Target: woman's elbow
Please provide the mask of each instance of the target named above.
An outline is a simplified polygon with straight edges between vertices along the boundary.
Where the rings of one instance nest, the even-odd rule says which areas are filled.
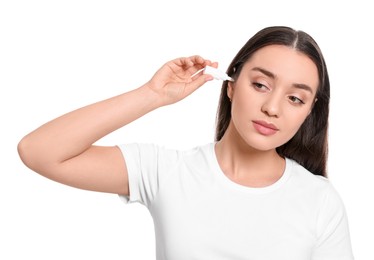
[[[36,151],[35,144],[34,146],[28,137],[29,136],[24,136],[19,142],[17,146],[17,150],[20,158],[23,163],[28,167],[31,169],[35,169],[36,163]]]

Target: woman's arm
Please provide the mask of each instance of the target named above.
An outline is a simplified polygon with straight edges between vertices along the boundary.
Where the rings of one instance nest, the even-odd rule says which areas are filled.
[[[179,58],[167,63],[159,69],[149,82],[138,88],[126,93],[89,105],[66,114],[43,125],[24,137],[18,144],[18,151],[22,160],[29,168],[50,179],[75,187],[83,189],[129,195],[127,171],[122,154],[116,146],[111,147],[93,146],[96,141],[119,128],[124,126],[151,111],[159,107],[171,104],[183,99],[213,77],[200,73],[194,76],[192,75],[207,65],[216,67],[218,63],[213,63],[198,56],[193,56],[188,58]]]

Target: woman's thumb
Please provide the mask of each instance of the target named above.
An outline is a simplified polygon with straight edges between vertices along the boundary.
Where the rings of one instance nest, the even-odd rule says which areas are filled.
[[[203,74],[196,78],[192,81],[187,84],[187,86],[189,94],[193,92],[203,85],[207,82],[212,80],[214,79],[213,76],[212,76],[208,74]]]

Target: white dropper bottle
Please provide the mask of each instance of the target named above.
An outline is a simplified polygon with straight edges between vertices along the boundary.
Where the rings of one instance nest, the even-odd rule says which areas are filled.
[[[204,69],[203,73],[206,74],[208,74],[212,76],[216,79],[218,80],[229,81],[234,81],[234,79],[233,79],[226,74],[226,73],[222,71],[217,68],[212,67],[210,66],[206,66]]]

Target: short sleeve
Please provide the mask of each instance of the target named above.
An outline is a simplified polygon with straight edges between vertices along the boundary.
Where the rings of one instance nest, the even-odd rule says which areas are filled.
[[[169,149],[152,144],[135,144],[118,145],[122,153],[126,163],[129,181],[129,196],[120,196],[126,203],[131,202],[138,202],[147,206],[153,201],[163,181],[168,178],[168,177],[178,162],[180,151]]]
[[[318,215],[317,224],[317,243],[313,255],[312,260],[352,260],[354,259],[352,251],[347,216],[342,200],[334,188],[329,184],[326,194],[323,201],[322,206]]]

